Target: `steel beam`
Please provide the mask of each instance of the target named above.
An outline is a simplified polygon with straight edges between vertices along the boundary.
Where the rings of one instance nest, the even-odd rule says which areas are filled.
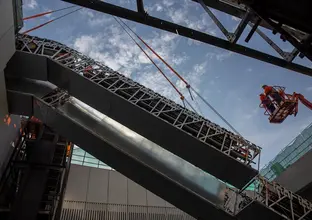
[[[124,8],[115,5],[100,1],[82,0],[62,0],[64,1],[101,12],[109,14],[130,20],[143,24],[156,28],[177,34],[178,33],[179,35],[206,43],[241,54],[252,58],[257,59],[262,61],[307,75],[312,76],[312,69],[298,64],[288,62],[288,61],[270,55],[247,47],[231,43],[231,42],[215,37],[211,35],[170,22],[157,18],[153,17]]]
[[[228,32],[221,22],[218,19],[208,7],[209,6],[206,6],[202,0],[198,0],[198,1],[213,21],[218,27],[221,31],[227,38],[229,40],[233,39],[232,38],[232,34]]]
[[[252,26],[252,28],[247,36],[245,40],[246,43],[248,43],[253,35],[257,29],[261,21],[260,17]]]
[[[246,13],[240,22],[236,30],[235,31],[231,40],[232,43],[236,43],[239,39],[241,35],[245,29],[248,23],[250,22],[251,14],[250,12],[246,12]]]
[[[39,80],[47,80],[61,88],[66,90],[72,95],[106,115],[131,129],[178,156],[220,179],[233,185],[238,188],[242,188],[257,174],[256,170],[242,163],[236,158],[245,152],[240,152],[238,146],[232,146],[231,144],[238,141],[238,137],[220,127],[216,127],[210,122],[198,116],[189,114],[185,114],[183,109],[177,105],[172,105],[171,101],[159,96],[135,83],[131,81],[115,74],[107,69],[99,70],[103,73],[110,73],[110,75],[103,77],[101,85],[82,76],[62,65],[46,58],[46,67],[42,66],[45,70],[38,68],[34,71],[31,66],[43,59],[40,56],[26,53],[18,52],[10,61],[5,72],[7,76],[23,77]],[[130,94],[124,93],[127,89],[133,91],[139,91],[140,95],[148,98],[153,104],[160,100],[163,107],[168,110],[161,110],[159,106],[157,111],[151,112],[151,108],[142,97],[131,99]],[[207,134],[198,133],[199,126],[195,127],[189,126],[185,121],[186,119],[194,124],[204,123]],[[106,88],[113,84],[116,85],[126,84],[126,90],[122,92],[111,87],[111,90]],[[223,150],[228,152],[222,152],[217,149],[225,139],[227,143]],[[190,134],[195,131],[199,137],[206,138],[205,142]],[[228,172],[228,167],[239,172]],[[207,131],[207,123],[210,123],[212,127]],[[35,92],[33,86],[29,86],[30,91]],[[174,123],[174,118],[182,125]],[[251,145],[249,149],[256,148],[255,145]],[[47,75],[42,74],[39,78],[39,73],[44,73],[45,71]],[[87,89],[88,93],[81,89],[82,88]],[[211,133],[216,135],[210,138]],[[177,116],[177,112],[182,113]],[[237,151],[241,153],[238,156]]]
[[[266,12],[259,9],[253,9],[259,16],[260,17],[270,25],[283,36],[285,37],[285,39],[295,47],[311,61],[312,61],[312,46],[310,45],[305,45],[300,42],[293,36],[285,30],[283,28],[281,25],[283,23],[277,23],[269,18],[269,16]]]
[[[160,162],[151,155],[137,149],[141,148],[126,140],[127,136],[115,132],[105,125],[72,104],[68,102],[61,106],[51,106],[40,98],[33,96],[25,86],[20,82],[14,81],[8,85],[15,85],[14,90],[8,89],[8,95],[11,114],[20,114],[24,112],[31,112],[37,118],[53,129],[59,134],[71,140],[76,144],[89,153],[145,188],[174,205],[178,208],[198,219],[211,219],[234,220],[235,218],[207,200],[212,196],[204,188],[194,184],[193,180],[186,178]],[[38,86],[36,83],[31,86]],[[29,102],[24,100],[34,100]],[[25,105],[20,105],[21,101]]]
[[[139,13],[145,13],[143,0],[137,0],[137,9]]]

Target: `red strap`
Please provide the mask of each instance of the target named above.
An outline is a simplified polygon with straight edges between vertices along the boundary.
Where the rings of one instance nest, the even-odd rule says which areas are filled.
[[[46,22],[37,26],[26,31],[21,34],[26,34],[30,32],[40,28],[54,21],[55,20],[51,20],[51,21]]]
[[[157,52],[152,49],[143,39],[139,36],[124,22],[120,19],[121,22],[133,33],[136,37],[140,39],[140,41],[154,53],[168,68],[178,76],[178,78],[179,78],[185,83],[187,88],[190,88],[190,86],[184,78],[168,64],[161,56],[157,54]]]
[[[137,42],[130,34],[120,22],[113,16],[113,17],[116,21],[124,30],[133,41],[140,49],[153,64],[165,78],[171,85],[176,91],[180,96],[180,97],[184,104],[184,99],[185,99],[181,92],[177,89],[177,88],[164,73],[158,66],[150,57],[146,52]],[[122,22],[123,22],[125,26],[126,26],[132,31],[121,19],[118,19]]]
[[[27,20],[39,17],[49,14],[53,13],[55,11],[50,11],[46,12],[38,14],[23,18],[23,20]]]
[[[49,14],[60,11],[65,10],[71,8],[78,7],[76,6],[71,6],[67,7],[59,9],[46,12],[41,13],[27,17],[23,18],[23,20],[27,20],[43,16]]]
[[[171,67],[159,54],[158,56],[158,53],[151,48],[140,36],[136,35],[142,42],[142,43],[146,45],[146,47],[148,47],[161,61],[172,71],[188,86],[189,86],[189,85],[184,78]]]
[[[61,16],[56,18],[44,23],[37,26],[33,28],[31,28],[31,29],[24,32],[21,34],[26,34],[32,31],[40,28],[48,24],[57,20],[65,17],[77,11],[82,9],[83,8],[79,8],[75,10],[65,14]]]

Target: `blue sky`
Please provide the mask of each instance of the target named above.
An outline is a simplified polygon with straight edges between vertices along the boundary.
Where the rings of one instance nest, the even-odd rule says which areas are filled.
[[[286,86],[289,93],[295,92],[302,93],[308,99],[312,100],[312,78],[307,76],[205,44],[163,31],[132,22],[126,22],[145,40],[195,88],[247,139],[262,147],[261,165],[266,164],[306,126],[312,122],[312,112],[302,105],[299,106],[299,113],[296,118],[291,116],[281,125],[269,124],[267,117],[263,115],[263,110],[259,108],[259,95],[262,84]],[[176,93],[123,31],[110,15],[102,14],[88,9],[84,9],[29,34],[47,38],[61,42],[97,60],[165,96],[178,102],[180,98]],[[207,14],[199,5],[189,0],[151,0],[145,2],[149,14],[161,18],[224,38]],[[41,0],[24,0],[24,16],[32,15],[40,12],[62,8],[70,5],[61,1]],[[256,34],[255,34],[248,46],[277,56],[271,47]],[[220,12],[214,11],[217,16],[228,30],[234,30],[240,20]],[[201,110],[206,118],[225,127],[227,126],[204,104],[198,100]],[[66,13],[60,12],[42,18],[25,22],[25,30]],[[132,9],[136,9],[135,0],[109,0],[108,2]],[[272,35],[269,31],[264,30],[283,50],[292,51],[292,46],[287,43],[282,43],[277,36]],[[187,98],[188,93],[183,84],[167,70],[168,74],[172,80],[184,93]],[[305,59],[296,58],[296,62],[312,67],[311,63]],[[245,31],[239,42],[245,46],[244,38],[249,32]],[[159,65],[165,69],[164,64]]]

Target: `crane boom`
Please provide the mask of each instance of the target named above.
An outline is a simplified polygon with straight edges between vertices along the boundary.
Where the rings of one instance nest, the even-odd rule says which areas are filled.
[[[295,94],[299,97],[298,98],[303,105],[304,105],[311,110],[312,110],[312,103],[306,99],[305,98],[302,94]]]

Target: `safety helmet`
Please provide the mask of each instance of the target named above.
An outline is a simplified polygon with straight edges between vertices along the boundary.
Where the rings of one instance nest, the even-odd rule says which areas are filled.
[[[266,85],[262,85],[261,87],[264,89],[264,88],[268,86]]]

